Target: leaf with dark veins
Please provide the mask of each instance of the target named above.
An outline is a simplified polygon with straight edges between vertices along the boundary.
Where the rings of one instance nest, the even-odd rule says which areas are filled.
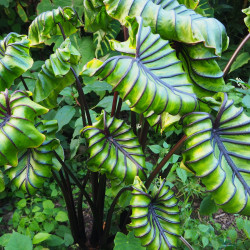
[[[180,234],[180,229],[179,210],[177,204],[177,200],[174,195],[174,192],[167,186],[165,186],[165,180],[160,180],[159,183],[154,186],[152,193],[148,192],[141,181],[138,177],[136,177],[133,186],[132,198],[130,204],[132,208],[131,223],[129,226],[133,228],[136,237],[140,238],[142,246],[146,246],[148,250],[163,249],[172,249],[177,247],[177,241]]]
[[[136,136],[134,134],[129,126],[124,121],[114,118],[109,117],[105,112],[103,112],[96,123],[91,126],[87,126],[83,129],[83,133],[89,144],[88,148],[90,155],[87,165],[90,170],[95,172],[100,171],[106,173],[111,178],[117,178],[128,183],[133,183],[134,177],[139,175],[144,181],[146,177],[145,168],[145,158],[141,147]]]
[[[250,129],[250,118],[243,113],[243,108],[238,108],[233,105],[234,101],[228,99],[227,95],[219,93],[215,97],[216,101],[220,100],[222,103],[217,115],[214,119],[210,114],[202,112],[195,112],[188,114],[183,117],[184,131],[188,137],[185,143],[185,150],[183,153],[183,162],[185,166],[195,173],[197,177],[200,177],[207,188],[212,194],[216,203],[225,211],[231,213],[239,213],[250,216],[250,202],[249,198],[250,194]]]
[[[18,152],[25,149],[30,148],[36,147],[42,144],[46,137],[36,129],[34,125],[34,121],[36,117],[48,112],[48,110],[42,106],[30,100],[29,95],[31,94],[28,92],[20,91],[16,91],[11,95],[9,95],[7,88],[6,91],[0,93],[0,160],[0,165],[9,164],[13,166],[17,166],[18,161],[17,156]]]

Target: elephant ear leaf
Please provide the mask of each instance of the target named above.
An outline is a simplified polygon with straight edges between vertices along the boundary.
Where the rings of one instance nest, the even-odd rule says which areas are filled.
[[[30,100],[28,92],[16,91],[10,96],[7,89],[6,91],[0,93],[0,158],[0,165],[9,164],[13,166],[17,166],[18,161],[17,157],[17,153],[22,150],[29,148],[37,147],[43,143],[45,136],[36,129],[34,125],[34,119],[39,116],[48,112],[48,110],[42,106]]]
[[[9,33],[4,39],[0,41],[0,91],[4,91],[7,87],[8,88],[13,84],[14,80],[20,76],[30,68],[34,62],[29,53],[30,46],[30,42],[26,35],[20,35],[16,33]]]
[[[119,179],[128,183],[133,183],[134,177],[139,175],[144,181],[146,177],[145,168],[145,158],[141,147],[131,128],[121,120],[109,117],[104,111],[93,126],[86,126],[83,131],[84,135],[88,142],[89,146],[90,157],[87,164],[90,170],[95,172],[100,171],[106,173],[111,178],[117,177]]]
[[[30,194],[33,194],[37,189],[41,187],[45,180],[47,178],[51,176],[51,169],[59,170],[61,165],[54,163],[57,162],[55,155],[53,151],[58,149],[60,146],[59,140],[55,138],[55,134],[58,128],[57,121],[44,121],[44,120],[37,124],[36,123],[36,128],[47,137],[45,140],[39,147],[34,148],[30,148],[19,152],[18,157],[18,165],[15,167],[10,165],[6,165],[5,168],[6,173],[17,187]],[[63,154],[59,156],[63,159]]]
[[[216,203],[225,211],[231,213],[238,213],[250,216],[250,185],[250,120],[248,116],[243,113],[243,108],[238,108],[233,105],[233,101],[228,99],[226,94],[218,94],[215,96],[216,100],[223,101],[215,119],[210,114],[202,112],[195,112],[188,114],[183,117],[184,130],[187,136],[185,144],[185,149],[183,153],[183,162],[185,166],[193,172],[200,178],[207,188],[212,194]]]
[[[130,36],[129,40],[123,43],[112,41],[111,46],[118,51],[122,52],[124,55],[112,57],[107,60],[103,63],[101,61],[94,59],[87,64],[84,70],[86,74],[98,76],[100,80],[104,80],[108,83],[113,86],[113,90],[118,91],[123,100],[127,100],[131,109],[137,113],[141,113],[153,111],[158,115],[165,111],[172,115],[183,114],[192,111],[196,108],[197,100],[192,88],[192,83],[188,80],[187,75],[183,70],[181,62],[177,59],[175,51],[171,47],[168,41],[161,39],[159,35],[154,35],[151,31],[151,27],[144,27],[142,18],[127,18],[127,25],[129,29]]]
[[[150,250],[159,249],[172,249],[177,247],[178,238],[180,237],[180,229],[179,210],[177,204],[177,200],[174,195],[174,192],[167,186],[165,186],[165,180],[160,180],[158,185],[155,185],[151,194],[147,191],[140,179],[136,177],[133,185],[132,198],[130,204],[132,208],[131,223],[129,226],[133,228],[136,237],[140,238],[142,245],[146,247]]]
[[[77,73],[79,72],[78,65],[81,58],[80,54],[74,47],[68,37],[55,52],[55,53],[50,56],[50,59],[47,59],[42,67],[42,69],[38,74],[38,78],[36,82],[34,93],[34,100],[49,108],[53,108],[57,106],[57,97],[60,92],[66,87],[74,83],[75,79],[74,75],[71,70],[71,67],[73,67]]]
[[[60,23],[64,31],[66,36],[68,36],[75,33],[78,28],[82,26],[82,24],[77,14],[73,8],[69,7],[60,8],[60,7],[51,11],[45,12],[36,17],[29,27],[29,31],[28,36],[31,41],[31,46],[36,46],[43,43],[46,43],[48,39],[55,35],[61,35],[61,31],[58,25]]]
[[[114,18],[118,19],[123,25],[126,21],[126,15],[131,17],[140,16],[145,19],[144,26],[149,25],[154,33],[158,33],[163,39],[167,39],[173,41],[173,46],[177,51],[179,59],[184,63],[185,71],[189,74],[190,78],[194,84],[194,92],[200,97],[213,95],[217,92],[222,92],[230,90],[225,85],[223,78],[223,73],[215,60],[221,56],[222,52],[228,48],[228,38],[226,34],[225,28],[217,19],[204,17],[198,14],[193,10],[187,8],[176,0],[161,0],[157,1],[145,0],[119,1],[105,0],[104,2],[108,13]]]

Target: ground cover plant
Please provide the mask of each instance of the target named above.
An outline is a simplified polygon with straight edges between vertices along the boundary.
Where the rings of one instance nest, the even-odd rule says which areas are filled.
[[[23,1],[16,3],[6,2],[6,8],[12,3],[19,16],[26,23],[27,35],[21,35],[16,32],[4,34],[0,42],[0,166],[0,191],[8,197],[17,195],[20,199],[12,218],[12,227],[18,232],[8,233],[0,237],[0,244],[8,249],[15,249],[17,240],[31,250],[34,244],[36,249],[69,247],[111,249],[127,248],[150,249],[199,249],[205,247],[235,249],[249,249],[249,221],[242,217],[250,214],[249,188],[250,160],[250,131],[248,77],[244,67],[242,75],[246,80],[236,78],[225,84],[227,74],[239,69],[249,61],[249,53],[243,48],[250,37],[249,33],[237,48],[232,48],[228,56],[221,60],[227,61],[222,71],[219,62],[230,42],[223,24],[212,16],[209,1],[145,0],[108,0],[102,1],[87,0],[83,1],[41,1],[37,6],[38,15],[28,15],[35,2]],[[224,236],[217,222],[203,223],[190,217],[193,210],[190,206],[190,197],[202,199],[200,214],[209,215],[221,208],[225,213],[240,214],[236,219],[237,229],[230,227]],[[249,8],[242,11],[247,15],[244,22],[249,30]],[[15,31],[22,28],[12,25]],[[236,239],[241,232],[241,240]]]

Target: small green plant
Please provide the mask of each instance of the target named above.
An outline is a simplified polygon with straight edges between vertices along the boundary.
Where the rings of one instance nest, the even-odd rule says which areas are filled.
[[[220,229],[217,223],[213,225],[192,218],[191,198],[203,198],[199,213],[209,216],[219,208],[228,213],[250,216],[249,181],[250,167],[250,120],[242,106],[248,108],[248,86],[237,80],[242,88],[234,88],[235,83],[225,84],[224,78],[232,65],[232,71],[248,62],[247,53],[232,64],[237,55],[250,36],[246,37],[222,72],[217,61],[228,46],[229,41],[224,25],[209,14],[207,1],[148,0],[117,1],[113,0],[85,0],[81,9],[77,4],[81,17],[84,11],[84,24],[74,8],[67,6],[60,7],[53,1],[40,1],[38,8],[39,14],[28,27],[28,36],[10,32],[0,42],[0,130],[0,191],[4,190],[8,179],[17,187],[28,193],[30,197],[19,200],[12,219],[13,227],[17,232],[2,236],[2,246],[10,246],[15,238],[22,243],[26,238],[30,249],[31,241],[39,250],[43,247],[67,247],[76,242],[82,250],[91,247],[120,249],[123,241],[128,250],[132,245],[139,249],[174,249],[182,242],[181,247],[190,249],[230,247],[248,247],[248,241],[237,242],[237,231],[230,227],[222,237],[215,232]],[[45,180],[52,176],[63,196],[64,202],[58,206],[47,198],[32,196],[46,184]],[[235,220],[238,227],[249,238],[249,222],[239,217]],[[92,222],[90,234],[83,213],[83,205],[91,210]],[[54,43],[53,51],[44,59],[43,50]],[[18,3],[19,16],[26,21],[24,8]],[[133,231],[126,236],[119,233],[114,237],[117,230],[124,232]],[[119,223],[113,223],[115,209]],[[54,196],[59,192],[52,186]],[[70,223],[70,229],[62,223]],[[62,209],[65,204],[68,214]],[[207,191],[211,193],[207,196],[203,195]],[[93,32],[93,37],[86,35]],[[236,103],[231,97],[236,96]]]

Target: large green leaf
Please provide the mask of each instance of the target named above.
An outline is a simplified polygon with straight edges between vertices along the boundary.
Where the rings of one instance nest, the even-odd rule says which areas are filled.
[[[180,59],[185,65],[185,71],[189,73],[190,77],[195,84],[195,92],[200,96],[210,95],[215,92],[227,90],[223,78],[223,73],[215,60],[228,47],[228,38],[226,34],[224,26],[220,22],[213,18],[204,17],[198,14],[193,10],[188,9],[183,5],[179,4],[177,0],[162,0],[158,1],[144,0],[131,0],[133,1],[123,0],[119,1],[113,0],[104,0],[108,14],[117,19],[124,24],[128,15],[132,17],[137,16],[143,17],[145,26],[149,25],[154,33],[160,34],[162,38],[175,41],[173,45],[179,54]]]
[[[110,58],[104,63],[95,59],[89,62],[86,67],[85,74],[94,75],[107,82],[113,86],[113,90],[118,91],[123,100],[127,100],[129,105],[132,110],[138,113],[148,112],[152,111],[159,114],[165,111],[172,115],[183,114],[192,111],[196,108],[197,100],[192,90],[192,85],[182,67],[182,63],[177,59],[175,51],[171,47],[168,41],[161,39],[159,35],[152,34],[150,27],[143,27],[142,20],[139,16],[137,19],[133,18],[127,18],[128,22],[126,24],[129,28],[130,37],[128,41],[121,43],[113,40],[111,44],[114,49],[123,53],[123,55]]]
[[[145,168],[145,158],[141,147],[136,136],[135,136],[130,127],[121,120],[107,116],[105,111],[100,116],[94,125],[85,127],[83,131],[85,137],[88,141],[89,147],[90,157],[87,164],[90,170],[95,172],[100,171],[106,173],[110,177],[116,177],[119,179],[128,183],[133,183],[134,177],[139,175],[144,181],[146,177]]]
[[[165,181],[160,180],[158,184],[155,185],[151,193],[148,192],[141,181],[137,176],[134,182],[132,196],[133,194],[130,204],[132,208],[131,222],[130,227],[134,228],[135,236],[141,239],[141,244],[148,247],[146,248],[150,250],[161,249],[171,249],[176,248],[178,239],[180,233],[180,229],[179,210],[177,204],[177,200],[174,195],[174,192],[167,186],[165,186]]]
[[[14,167],[10,165],[6,165],[5,168],[6,173],[18,188],[20,188],[24,191],[28,192],[29,194],[33,194],[37,189],[41,187],[45,180],[47,178],[51,176],[51,169],[59,170],[61,166],[60,165],[55,156],[53,150],[56,150],[60,146],[59,140],[55,138],[55,134],[58,128],[57,122],[56,120],[50,121],[46,121],[44,120],[36,125],[37,130],[38,130],[46,136],[45,141],[38,147],[34,148],[30,148],[19,152],[18,157],[18,165]]]
[[[114,20],[109,23],[107,30],[103,30],[101,29],[95,32],[93,36],[93,40],[95,44],[96,48],[95,54],[97,58],[105,56],[111,49],[110,47],[109,40],[114,39],[115,39],[118,34],[120,31],[120,24],[118,21]]]
[[[233,105],[233,101],[228,99],[226,94],[224,95],[219,93],[215,97],[216,100],[222,102],[221,106],[215,119],[209,113],[200,112],[196,112],[188,114],[183,117],[184,130],[187,136],[185,144],[185,150],[183,153],[183,162],[187,168],[194,172],[197,177],[200,177],[207,188],[212,194],[216,203],[225,211],[231,213],[240,213],[250,216],[250,201],[249,197],[250,193],[250,139],[250,118],[243,113],[243,108],[237,108]]]
[[[204,17],[198,14],[194,11],[186,8],[186,6],[179,4],[177,0],[162,0],[158,1],[144,0],[103,0],[106,7],[107,13],[114,18],[119,20],[122,24],[126,24],[126,16],[142,16],[145,20],[145,26],[151,26],[153,32],[159,33],[164,39],[173,40],[189,44],[204,43],[205,47],[212,48],[215,55],[221,55],[221,52],[227,48],[228,44],[228,38],[225,31],[225,28],[217,19]]]
[[[43,13],[36,17],[29,27],[29,31],[28,36],[31,41],[31,45],[34,46],[44,43],[54,35],[61,35],[61,31],[58,25],[59,22],[65,31],[65,35],[68,36],[76,32],[77,30],[82,24],[77,14],[73,8],[69,7],[65,7],[63,8],[59,7],[51,11],[47,11]]]
[[[30,100],[28,92],[16,91],[10,96],[7,89],[6,91],[0,93],[0,160],[0,166],[5,164],[9,164],[13,166],[17,166],[18,162],[17,153],[22,150],[29,148],[37,147],[43,143],[45,136],[36,129],[34,125],[34,119],[38,116],[44,114],[48,112],[48,110],[42,106]]]
[[[38,75],[34,92],[34,100],[41,103],[45,106],[50,108],[54,108],[57,104],[57,97],[60,92],[66,87],[72,84],[75,80],[75,77],[70,69],[72,65],[78,73],[78,67],[77,67],[81,57],[80,53],[73,47],[68,37],[55,52],[55,53],[50,56],[50,59],[46,60],[44,66],[43,64],[42,69]]]
[[[14,80],[20,76],[31,67],[33,63],[33,59],[31,57],[29,53],[30,46],[30,42],[27,38],[27,36],[21,35],[14,33],[9,33],[4,39],[0,41],[0,91],[2,91],[9,87],[13,84]]]

